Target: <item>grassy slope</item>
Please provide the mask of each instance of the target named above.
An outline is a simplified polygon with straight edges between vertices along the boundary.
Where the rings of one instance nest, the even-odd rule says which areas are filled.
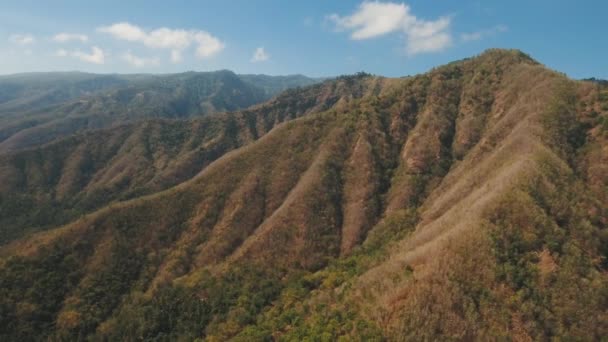
[[[369,90],[360,100],[340,101],[332,108],[279,126],[255,142],[224,155],[191,180],[163,192],[106,207],[71,224],[1,248],[5,260],[2,269],[2,308],[6,337],[44,336],[125,339],[206,337],[210,340],[319,339],[490,339],[510,336],[521,340],[557,336],[594,339],[607,332],[605,255],[606,237],[606,126],[605,91],[596,85],[573,83],[515,51],[490,51],[476,58],[455,63],[409,79],[365,81]]]

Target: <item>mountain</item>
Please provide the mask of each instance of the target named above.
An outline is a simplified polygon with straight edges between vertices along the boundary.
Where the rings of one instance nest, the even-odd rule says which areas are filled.
[[[258,139],[279,124],[311,113],[323,111],[361,97],[368,91],[367,82],[349,82],[345,79],[336,82],[330,81],[299,90],[288,91],[265,103],[242,111],[190,120],[148,120],[70,136],[36,148],[0,155],[0,244],[29,232],[58,225],[115,201],[128,199],[162,190],[191,178],[211,162],[232,150]]]
[[[88,129],[104,128],[140,119],[153,118],[184,118],[202,116],[213,113],[238,110],[260,103],[289,88],[313,84],[320,81],[299,75],[291,76],[237,75],[230,71],[223,70],[214,72],[192,72],[164,75],[101,75],[78,73],[44,73],[22,74],[0,77],[0,153],[41,145],[62,136]]]
[[[323,78],[311,78],[301,75],[275,76],[271,76],[260,74],[244,74],[238,76],[245,82],[251,84],[257,87],[261,87],[264,91],[266,96],[270,97],[287,89],[302,87],[314,84],[324,80]]]
[[[282,94],[290,106],[278,106],[271,101],[250,111],[215,115],[208,124],[235,121],[228,135],[241,140],[195,167],[196,171],[160,188],[149,187],[148,194],[118,201],[59,226],[13,241],[0,247],[0,337],[4,340],[50,339],[55,340],[283,340],[599,340],[608,334],[608,262],[608,88],[598,83],[569,80],[516,50],[490,50],[478,56],[439,67],[419,76],[392,79],[361,74]],[[85,194],[91,178],[103,183],[103,179],[75,174],[82,182],[71,183],[77,150],[92,151],[92,142],[120,133],[99,130],[38,148],[37,155],[12,154],[2,172],[20,180],[18,191],[34,200],[66,188]],[[148,179],[162,178],[172,167],[163,167],[184,158],[189,147],[179,141],[214,139],[213,133],[196,133],[203,121],[192,121],[177,129],[177,123],[160,120],[145,123],[155,131],[183,132],[184,139],[156,133],[139,134],[155,140],[148,148],[127,153],[131,161],[147,160],[158,174],[141,178],[129,171],[131,182],[148,186]],[[101,152],[92,159],[108,165],[121,153]],[[136,137],[141,125],[125,126],[124,135]],[[106,172],[94,165],[89,172]],[[3,175],[1,184],[12,184]],[[144,155],[158,153],[158,160]]]
[[[0,111],[4,117],[7,113],[39,109],[58,104],[85,95],[115,87],[124,86],[130,81],[126,78],[115,75],[100,75],[77,72],[54,72],[49,73],[28,73],[0,76]]]
[[[608,80],[602,79],[598,79],[593,77],[591,78],[583,79],[583,81],[591,82],[596,83],[597,83],[603,86],[607,86],[608,84]]]

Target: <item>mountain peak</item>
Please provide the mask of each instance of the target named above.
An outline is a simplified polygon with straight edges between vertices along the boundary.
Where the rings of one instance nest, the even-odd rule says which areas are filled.
[[[498,60],[507,60],[514,63],[529,63],[540,64],[535,60],[528,54],[518,49],[490,48],[481,53],[477,58],[484,58]]]
[[[512,65],[524,63],[529,64],[540,64],[529,55],[518,49],[489,48],[485,50],[480,54],[457,61],[446,64],[449,65],[464,63],[471,63],[475,65],[482,65],[491,66],[492,64],[505,66],[508,65]]]
[[[550,71],[519,50],[490,49],[475,57],[451,63],[409,78],[370,77],[362,73],[287,91],[255,107],[188,120],[141,120],[66,136],[45,145],[0,156],[0,238],[11,232],[22,238],[0,246],[0,340],[257,340],[500,340],[504,339],[547,340],[557,337],[576,340],[598,340],[608,335],[606,251],[608,162],[608,92],[588,82],[569,82],[565,76]],[[136,109],[149,107],[156,114],[165,93],[139,88],[121,95]],[[171,96],[163,111],[198,108],[202,98],[188,95],[183,102]],[[176,77],[162,89],[186,95],[206,82],[175,82]],[[234,106],[233,89],[226,88],[211,102]],[[273,87],[268,77],[249,75],[242,80],[260,87]],[[49,231],[22,236],[36,228]],[[102,104],[93,106],[105,112],[111,107]],[[125,110],[115,106],[114,118]],[[114,117],[101,115],[88,120]]]

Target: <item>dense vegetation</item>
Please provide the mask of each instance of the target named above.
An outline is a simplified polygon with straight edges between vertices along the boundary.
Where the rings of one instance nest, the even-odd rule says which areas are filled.
[[[192,72],[164,75],[99,75],[79,73],[43,73],[21,74],[0,77],[0,152],[18,150],[47,143],[53,139],[84,130],[114,126],[125,122],[149,118],[191,118],[219,112],[239,110],[265,101],[287,89],[314,84],[320,81],[299,75],[289,76],[237,75],[230,71],[223,70],[214,72]]]
[[[58,226],[117,200],[125,200],[162,190],[191,178],[207,165],[228,152],[260,138],[277,125],[309,113],[326,110],[341,101],[349,101],[348,97],[362,97],[358,85],[347,85],[342,82],[327,82],[296,91],[289,91],[262,105],[246,110],[192,120],[151,120],[67,137],[41,147],[18,152],[0,155],[0,233],[0,244],[33,231]]]
[[[65,214],[64,221],[38,216],[47,230],[0,246],[0,338],[4,340],[207,340],[211,341],[458,340],[600,340],[608,334],[608,205],[608,89],[599,82],[575,82],[547,69],[519,51],[490,50],[481,55],[439,67],[426,74],[400,79],[386,79],[365,74],[341,77],[315,86],[290,91],[257,108],[188,122],[157,121],[68,138],[38,149],[5,156],[4,180],[26,199],[20,216],[5,214],[1,217],[19,233],[36,214],[35,203],[52,205],[48,212]],[[101,177],[122,154],[94,151],[86,139],[117,141],[115,151],[123,149],[127,139],[142,147],[128,150],[129,166],[142,157],[142,167],[127,172],[128,186],[112,194],[112,202],[97,201],[83,217],[72,216],[65,208],[87,197],[94,184],[107,185],[118,176]],[[189,151],[209,151],[226,145],[205,162],[193,163],[191,171],[164,183],[160,181],[173,170],[182,170]],[[71,167],[76,151],[86,151],[94,162],[84,174]],[[55,196],[47,201],[43,195],[58,193],[71,183],[69,200]],[[133,133],[144,126],[146,139],[133,138]],[[144,177],[142,171],[153,166],[156,171]],[[3,211],[17,201],[2,201]]]

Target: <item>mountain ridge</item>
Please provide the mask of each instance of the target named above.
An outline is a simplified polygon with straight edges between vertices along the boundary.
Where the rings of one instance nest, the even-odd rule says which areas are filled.
[[[402,79],[354,77],[328,82],[324,86],[343,83],[345,92],[319,108],[275,126],[258,139],[216,159],[189,180],[158,193],[111,205],[61,227],[0,247],[2,284],[5,289],[0,306],[7,314],[7,337],[44,336],[57,339],[84,336],[94,339],[203,338],[213,340],[387,339],[391,340],[460,339],[500,339],[601,338],[608,329],[605,264],[607,211],[605,199],[607,184],[608,96],[600,84],[571,81],[517,51],[491,50],[479,56],[440,67],[424,74]],[[285,93],[299,103],[302,89]],[[44,298],[35,297],[37,285],[47,292]],[[42,285],[32,280],[41,273],[46,278]],[[315,99],[325,99],[326,92],[320,91]]]
[[[268,132],[277,124],[306,114],[326,109],[338,103],[346,95],[356,94],[352,88],[342,82],[329,82],[303,89],[296,98],[293,92],[287,92],[264,104],[239,112],[188,121],[150,121],[69,137],[39,148],[6,154],[0,157],[4,166],[0,172],[5,181],[0,193],[0,217],[4,218],[5,229],[12,226],[5,220],[25,217],[37,221],[53,221],[43,208],[52,208],[57,214],[62,206],[69,210],[90,208],[86,203],[106,203],[117,195],[130,197],[157,189],[177,184],[193,175],[199,167],[232,149],[254,140]],[[66,173],[72,174],[66,179],[76,178],[76,182],[62,182],[63,177],[54,177],[45,170],[45,165],[62,163]],[[34,200],[29,206],[33,208],[22,215],[11,204],[26,202]],[[108,148],[99,148],[97,140],[107,141]],[[61,197],[68,197],[73,201],[57,207],[58,203],[66,202]],[[35,193],[23,191],[24,187],[37,189]],[[80,195],[84,196],[79,205],[74,202]],[[56,194],[46,201],[46,193]],[[34,177],[40,172],[46,175],[41,178]],[[88,167],[87,160],[97,161]],[[23,223],[18,224],[19,230],[25,228]],[[163,170],[171,170],[166,175],[162,176]],[[65,146],[70,149],[65,157]],[[15,175],[25,175],[21,180]],[[158,148],[151,147],[155,144],[161,144]],[[5,239],[10,235],[4,230]],[[86,187],[77,182],[85,182]],[[119,186],[115,190],[113,184]]]
[[[272,76],[238,75],[228,69],[214,72],[190,72],[163,75],[141,74],[127,75],[111,74],[61,73],[23,74],[0,78],[0,120],[4,128],[0,131],[0,151],[11,151],[48,142],[59,136],[73,133],[86,129],[106,127],[134,120],[157,117],[182,118],[201,116],[217,112],[241,109],[260,103],[289,88],[317,83],[320,80],[299,76]]]

